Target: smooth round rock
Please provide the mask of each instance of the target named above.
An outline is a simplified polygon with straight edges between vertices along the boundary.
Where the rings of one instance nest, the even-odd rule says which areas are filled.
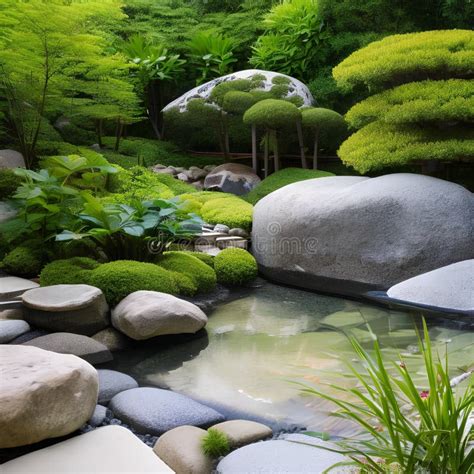
[[[151,388],[134,388],[120,393],[111,399],[109,407],[116,417],[128,424],[138,432],[148,434],[159,435],[179,426],[188,425],[203,427],[207,427],[224,420],[224,416],[213,409],[197,402],[183,395],[166,390]]]
[[[195,305],[189,302],[165,293],[150,291],[138,291],[126,296],[112,311],[112,323],[114,327],[131,338],[137,340],[143,340],[162,335],[189,333],[195,333],[204,327],[207,322],[207,317],[204,312]]]
[[[273,433],[272,429],[262,423],[246,420],[230,420],[214,425],[212,428],[217,430],[225,434],[229,441],[230,446],[234,448],[242,446],[272,437]]]
[[[0,344],[5,344],[26,333],[30,330],[29,324],[22,320],[0,320]]]
[[[86,335],[92,335],[109,325],[108,311],[108,305],[101,290],[93,286],[80,284],[78,285],[56,285],[38,288],[25,292],[22,296],[22,300],[25,307],[25,320],[35,326],[52,331],[62,331]]]
[[[93,335],[92,338],[97,341],[103,344],[112,352],[124,350],[129,348],[132,342],[129,338],[119,331],[112,327],[108,327]]]
[[[58,332],[39,337],[24,343],[24,345],[33,346],[46,350],[64,354],[71,354],[79,357],[94,365],[111,361],[113,357],[109,350],[102,344],[86,336],[68,333]]]
[[[271,279],[292,285],[330,293],[360,296],[371,290],[385,290],[406,279],[458,261],[474,258],[474,194],[457,184],[426,176],[404,173],[386,175],[374,178],[347,176],[326,177],[294,183],[279,189],[260,200],[254,208],[252,239],[252,250],[262,273]]]
[[[11,276],[4,277],[0,277],[0,301],[7,301],[12,300],[16,298],[21,295],[28,290],[34,289],[39,287],[39,284],[30,280],[22,278]]]
[[[98,401],[103,404],[107,403],[116,395],[121,392],[138,387],[138,384],[135,379],[128,375],[117,371],[104,369],[98,370],[99,382],[99,392]]]
[[[107,408],[105,406],[98,404],[95,408],[93,413],[90,419],[88,420],[87,424],[93,427],[97,427],[103,423],[106,417],[107,412]]]
[[[215,190],[227,193],[231,193],[237,195],[245,195],[261,182],[260,178],[257,176],[252,168],[248,166],[236,163],[226,163],[216,167],[206,177],[204,181],[204,188]]]
[[[158,439],[153,449],[156,455],[177,473],[186,474],[208,474],[212,472],[213,468],[213,460],[209,456],[205,455],[201,447],[202,439],[207,435],[207,431],[193,426],[180,426],[165,433]]]
[[[25,161],[23,155],[19,152],[14,150],[8,149],[0,150],[0,169],[5,168],[25,168]]]
[[[6,448],[26,445],[38,442],[42,440],[66,435],[78,429],[91,417],[97,402],[98,386],[97,371],[89,364],[76,356],[59,354],[23,345],[1,345],[0,350],[0,448]]]
[[[449,310],[474,312],[474,259],[455,263],[414,277],[404,281],[390,288],[386,293],[389,297],[405,301],[417,305],[424,305],[441,308],[445,310]]]

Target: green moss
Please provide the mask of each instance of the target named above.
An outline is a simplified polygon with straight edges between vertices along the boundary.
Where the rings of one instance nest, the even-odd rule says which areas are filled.
[[[199,259],[207,265],[211,267],[212,268],[214,268],[214,256],[210,255],[206,253],[194,251],[185,251],[184,253],[195,256],[195,257]]]
[[[9,169],[0,169],[0,200],[6,199],[12,196],[13,194],[20,185],[22,181],[20,177],[15,175],[13,170]]]
[[[179,294],[179,287],[174,274],[157,265],[150,263],[146,263],[128,260],[119,260],[100,265],[89,273],[88,278],[88,283],[101,289],[110,305],[114,306],[131,293],[141,290],[155,291],[173,294]]]
[[[331,129],[335,129],[340,128],[344,130],[346,129],[345,121],[342,115],[332,110],[324,108],[314,108],[306,108],[302,110],[302,123],[303,127],[314,130]]]
[[[252,106],[256,101],[254,96],[248,92],[236,91],[230,91],[224,96],[223,103],[223,109],[227,112],[237,114],[242,114]]]
[[[214,260],[214,266],[217,277],[217,281],[225,285],[243,285],[251,281],[257,277],[258,271],[256,260],[250,253],[245,250],[237,248],[228,248],[219,253]]]
[[[278,99],[282,99],[287,96],[289,90],[287,85],[283,84],[278,84],[271,87],[270,92],[273,98]]]
[[[313,170],[297,168],[286,168],[274,173],[265,179],[260,183],[249,193],[244,197],[247,201],[255,205],[259,200],[276,190],[289,184],[305,180],[324,177],[333,176],[333,173],[317,170]]]
[[[243,119],[245,124],[253,124],[262,127],[272,129],[278,129],[290,126],[301,119],[301,113],[295,105],[287,101],[275,99],[268,99],[258,102],[245,112]]]
[[[205,293],[213,290],[216,284],[216,275],[213,269],[208,265],[195,256],[185,252],[174,251],[170,252],[166,252],[156,260],[156,264],[165,269],[183,274],[192,280],[199,293]]]
[[[185,274],[175,271],[169,271],[173,276],[177,285],[179,294],[185,296],[194,296],[198,291],[197,285],[192,278]]]
[[[28,278],[35,277],[39,274],[43,265],[43,259],[41,250],[35,248],[24,246],[19,246],[9,252],[3,259],[2,266],[4,271],[12,275]]]
[[[303,106],[304,105],[304,101],[303,98],[297,95],[292,95],[287,97],[283,100],[285,100],[293,104],[298,108]]]
[[[204,454],[212,458],[218,458],[227,455],[230,451],[230,446],[229,441],[226,435],[222,432],[217,429],[210,428],[205,436],[201,439],[201,447]]]
[[[277,85],[284,85],[288,86],[291,82],[290,78],[285,76],[277,75],[272,78],[272,84]]]
[[[223,82],[214,87],[210,94],[210,98],[211,102],[214,102],[221,106],[222,106],[225,96],[228,92],[233,91],[240,91],[247,92],[251,90],[253,86],[252,81],[247,79],[235,79],[237,80]]]
[[[88,283],[90,271],[98,267],[100,264],[96,261],[90,258],[84,257],[75,257],[68,259],[56,260],[46,265],[42,270],[40,274],[40,286],[48,286],[60,284],[81,284]]]

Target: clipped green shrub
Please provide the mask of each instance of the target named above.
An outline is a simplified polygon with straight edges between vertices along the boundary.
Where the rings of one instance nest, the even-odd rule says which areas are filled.
[[[2,265],[3,270],[9,274],[21,277],[27,277],[25,278],[35,277],[39,274],[43,265],[43,258],[41,250],[33,247],[23,246],[19,246],[7,253],[3,260]]]
[[[112,306],[116,305],[124,298],[128,295],[136,291],[143,290],[155,291],[173,294],[179,294],[179,286],[173,273],[155,264],[128,260],[119,260],[103,264],[91,271],[88,276],[88,283],[102,290],[108,303]]]
[[[199,259],[207,265],[211,267],[212,268],[214,268],[214,256],[211,255],[206,253],[195,251],[184,251],[184,253],[191,255]]]
[[[204,454],[212,458],[218,458],[227,455],[231,450],[229,441],[227,437],[223,432],[216,429],[211,428],[207,430],[207,434],[202,438],[201,445],[202,450]]]
[[[74,258],[66,259],[56,260],[46,265],[42,270],[39,276],[41,286],[48,286],[60,284],[87,284],[89,280],[90,271],[95,269],[100,265],[97,261],[86,257],[72,257]]]
[[[404,83],[432,78],[440,79],[461,78],[474,78],[474,31],[464,30],[440,30],[389,36],[379,41],[376,41],[353,53],[333,69],[333,75],[339,87],[343,90],[351,90],[359,86],[367,87],[373,92],[388,86],[392,87]]]
[[[158,257],[156,264],[165,269],[183,274],[192,280],[199,293],[203,293],[211,291],[215,288],[216,282],[216,275],[214,271],[211,267],[195,256],[189,253],[176,251],[165,252],[165,253]]]
[[[237,79],[235,80],[222,82],[213,88],[210,95],[210,101],[222,106],[224,102],[225,97],[229,92],[234,91],[248,92],[253,88],[253,84],[251,80],[247,79]]]
[[[244,123],[260,127],[274,130],[283,128],[293,124],[301,119],[301,112],[295,105],[287,101],[275,99],[267,99],[258,102],[245,112],[243,119]]]
[[[214,266],[217,277],[217,281],[225,285],[243,285],[251,281],[257,277],[258,271],[256,260],[250,253],[243,249],[235,248],[228,248],[219,253],[214,259]]]
[[[263,180],[251,191],[244,197],[248,202],[254,205],[261,199],[276,190],[289,184],[305,180],[330,176],[334,176],[334,174],[326,171],[315,170],[296,168],[287,168],[274,173]]]
[[[252,94],[248,92],[238,91],[229,91],[224,97],[222,106],[225,111],[230,113],[237,114],[242,114],[252,106],[256,103],[256,98]]]
[[[0,200],[6,199],[12,196],[13,194],[20,185],[22,181],[21,177],[14,174],[14,171],[11,169],[0,169]]]

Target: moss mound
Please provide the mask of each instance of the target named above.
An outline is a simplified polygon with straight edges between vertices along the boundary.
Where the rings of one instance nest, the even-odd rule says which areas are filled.
[[[214,259],[214,266],[216,273],[218,282],[227,285],[242,285],[251,281],[257,277],[258,271],[256,260],[250,253],[245,250],[236,248],[228,248],[219,253]]]
[[[11,197],[16,190],[20,185],[22,181],[21,177],[15,175],[13,170],[9,169],[0,169],[0,200],[2,200]]]
[[[74,257],[74,258],[58,260],[52,262],[46,265],[42,270],[40,274],[40,286],[48,286],[60,284],[79,284],[88,283],[90,271],[98,267],[100,264],[96,261],[90,258],[84,257]]]
[[[29,278],[38,276],[43,266],[43,259],[41,250],[35,248],[24,246],[19,246],[7,253],[3,260],[2,265],[3,270],[12,275]]]

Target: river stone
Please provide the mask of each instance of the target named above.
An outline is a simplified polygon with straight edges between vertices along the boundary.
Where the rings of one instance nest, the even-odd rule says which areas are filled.
[[[11,341],[10,340],[10,344],[17,344],[17,345],[26,343],[27,342],[36,338],[49,334],[48,332],[42,329],[33,329],[17,337]]]
[[[7,168],[25,168],[25,163],[23,155],[17,151],[8,149],[0,150],[0,169]]]
[[[244,195],[251,191],[261,180],[249,166],[236,163],[225,163],[217,167],[207,175],[204,181],[204,188],[239,195]]]
[[[112,327],[108,327],[91,336],[93,339],[105,345],[111,352],[124,350],[129,348],[131,345],[131,340],[121,332]]]
[[[394,298],[416,304],[432,306],[448,310],[457,310],[474,312],[474,259],[470,259],[452,264],[417,276],[402,282],[390,288],[387,292],[389,297]]]
[[[42,349],[64,354],[73,354],[83,359],[92,364],[98,364],[107,362],[113,359],[112,355],[108,349],[102,344],[86,336],[62,332],[58,332],[36,338],[23,344],[25,345],[34,346]]]
[[[184,474],[208,474],[212,472],[213,468],[213,460],[209,456],[205,455],[201,447],[202,439],[207,435],[207,431],[193,426],[180,426],[167,432],[160,437],[153,448],[154,453],[177,473]]]
[[[229,441],[230,446],[233,448],[242,446],[271,437],[273,434],[272,429],[262,423],[246,420],[230,420],[214,425],[212,428],[225,434]]]
[[[330,446],[334,445],[307,436],[294,437],[294,441],[280,440],[263,441],[245,446],[234,451],[221,460],[217,467],[217,473],[222,474],[263,473],[273,474],[277,473],[281,474],[288,473],[308,474],[321,473],[338,462],[349,460],[342,455],[314,447],[323,445]],[[350,472],[339,467],[336,473]],[[301,443],[310,443],[312,446]]]
[[[196,305],[165,293],[150,291],[138,291],[126,296],[112,311],[112,323],[114,327],[131,338],[137,340],[142,340],[161,335],[188,333],[195,333],[207,324],[207,316]]]
[[[0,312],[0,320],[23,320],[24,316],[23,309],[19,308],[15,309],[8,309],[1,311]]]
[[[5,277],[0,277],[0,301],[8,301],[17,298],[22,295],[25,291],[40,287],[39,284],[27,279],[11,276],[7,276]]]
[[[254,253],[262,273],[269,278],[296,286],[339,294],[360,295],[369,290],[384,290],[404,280],[439,267],[474,257],[473,235],[474,207],[474,194],[457,184],[426,176],[411,174],[391,174],[374,178],[339,176],[313,179],[288,185],[268,195],[258,202],[254,210],[252,238]]]
[[[5,344],[26,333],[31,329],[28,323],[22,320],[0,320],[0,344]]]
[[[92,335],[109,325],[108,313],[108,305],[101,290],[93,286],[81,284],[75,285],[64,284],[37,288],[26,292],[22,296],[22,300],[25,307],[25,320],[35,326],[52,331],[62,331],[86,335]]]
[[[100,474],[113,473],[142,474],[140,473],[173,474],[172,470],[153,453],[152,449],[148,447],[128,430],[119,426],[106,426],[42,449],[33,452],[8,462],[1,466],[2,474],[40,474],[51,473],[64,474],[95,473]]]
[[[116,417],[128,424],[138,432],[155,435],[159,435],[179,426],[188,425],[206,427],[225,420],[224,416],[213,409],[203,405],[183,395],[166,390],[145,387],[128,390],[120,393],[111,399],[109,407]]]
[[[95,408],[93,413],[91,417],[88,421],[87,424],[93,427],[97,427],[103,423],[106,417],[107,412],[107,408],[105,406],[98,404]]]
[[[121,392],[138,387],[138,384],[135,379],[128,375],[117,371],[104,369],[98,370],[99,382],[99,394],[98,399],[99,403],[107,403],[116,395]]]
[[[191,166],[189,169],[184,171],[183,173],[188,177],[190,181],[196,181],[206,177],[206,175],[209,173],[204,170],[200,168],[195,166]]]
[[[2,345],[0,349],[0,378],[1,382],[0,399],[0,448],[6,448],[26,445],[38,442],[42,440],[66,435],[78,429],[91,417],[97,402],[98,386],[97,371],[89,364],[76,356],[59,354],[23,345]]]

